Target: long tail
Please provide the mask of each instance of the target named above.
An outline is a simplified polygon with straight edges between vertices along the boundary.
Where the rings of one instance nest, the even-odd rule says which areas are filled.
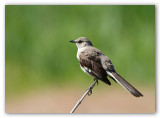
[[[144,96],[136,89],[124,79],[119,75],[115,72],[110,72],[106,71],[109,76],[113,78],[123,87],[129,92],[136,97],[139,97]]]

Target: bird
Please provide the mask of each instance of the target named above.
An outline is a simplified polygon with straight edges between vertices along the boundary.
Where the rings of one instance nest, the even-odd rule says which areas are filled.
[[[109,77],[115,81],[115,82],[120,84],[120,85],[134,96],[137,97],[141,97],[143,96],[142,93],[141,93],[129,83],[117,73],[114,67],[114,66],[109,58],[102,52],[98,49],[94,47],[93,46],[91,41],[86,37],[79,37],[78,39],[69,41],[72,43],[75,43],[78,49],[77,53],[77,57],[79,61],[81,69],[86,73],[94,78],[94,80],[97,80],[97,84],[98,84],[98,80],[100,80],[105,83],[109,85],[111,85],[111,83],[108,78]]]

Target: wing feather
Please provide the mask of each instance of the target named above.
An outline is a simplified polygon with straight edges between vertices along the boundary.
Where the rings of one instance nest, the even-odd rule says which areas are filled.
[[[90,74],[96,78],[97,78],[106,83],[110,85],[111,85],[111,84],[107,78],[107,74],[105,70],[103,68],[101,62],[100,55],[102,54],[98,49],[91,47],[89,48],[88,48],[80,53],[79,55],[80,63],[81,67],[86,67],[90,70],[92,71],[90,73],[88,70],[89,75]]]

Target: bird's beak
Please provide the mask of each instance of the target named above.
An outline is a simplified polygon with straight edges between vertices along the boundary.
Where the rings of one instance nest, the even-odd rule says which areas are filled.
[[[69,42],[73,43],[77,43],[73,40],[69,41]]]

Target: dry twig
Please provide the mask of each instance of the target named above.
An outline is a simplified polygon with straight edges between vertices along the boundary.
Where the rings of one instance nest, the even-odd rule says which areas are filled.
[[[88,88],[84,94],[74,107],[70,113],[74,113],[74,112],[78,107],[81,103],[87,94],[90,96],[92,94],[92,90],[96,83],[98,83],[98,80],[96,78],[92,85]]]

